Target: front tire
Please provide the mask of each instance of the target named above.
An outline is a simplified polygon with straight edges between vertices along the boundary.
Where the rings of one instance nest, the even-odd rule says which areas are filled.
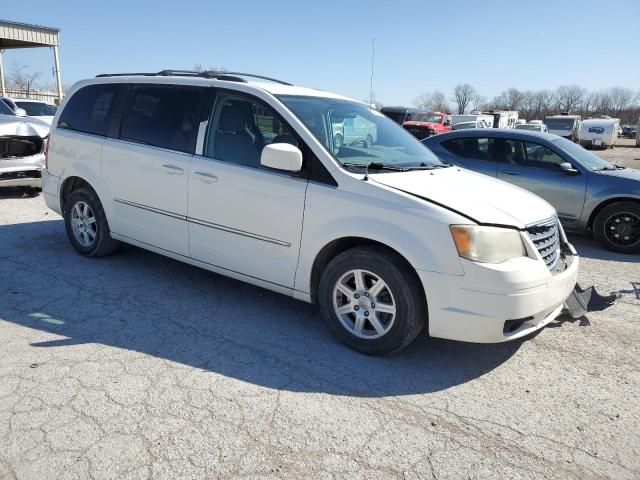
[[[118,246],[118,242],[112,238],[104,210],[100,201],[95,192],[88,188],[81,188],[71,193],[65,204],[63,214],[67,235],[74,249],[83,256],[92,257],[98,257],[107,255],[115,251]]]
[[[350,249],[336,256],[325,269],[320,280],[318,296],[321,313],[333,334],[341,341],[350,347],[363,353],[373,355],[382,355],[397,352],[413,341],[422,329],[427,318],[426,300],[418,276],[402,258],[390,250],[375,246],[365,246]]]
[[[601,210],[597,215],[594,221],[593,227],[594,235],[601,245],[608,250],[621,253],[632,254],[640,252],[640,204],[626,201],[622,201],[608,205]]]

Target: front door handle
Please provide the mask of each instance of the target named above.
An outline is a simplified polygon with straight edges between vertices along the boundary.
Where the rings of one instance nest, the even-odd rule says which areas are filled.
[[[206,183],[213,183],[218,182],[218,177],[212,174],[205,172],[201,172],[197,171],[193,173],[193,174],[195,178]]]
[[[501,171],[502,174],[510,175],[515,176],[517,176],[521,174],[514,171],[510,171],[506,170],[508,171]]]
[[[162,168],[167,174],[176,175],[180,175],[184,174],[184,170],[181,168],[177,166],[168,164],[164,164],[163,166],[162,164]]]

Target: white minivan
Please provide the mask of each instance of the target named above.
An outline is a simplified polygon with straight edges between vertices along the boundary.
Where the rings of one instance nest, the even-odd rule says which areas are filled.
[[[247,82],[254,74],[164,71],[157,74],[107,75],[74,84],[55,116],[48,146],[43,188],[46,205],[63,216],[70,243],[82,255],[96,257],[110,254],[121,241],[318,305],[331,331],[346,344],[369,355],[396,352],[410,343],[424,327],[431,336],[473,342],[501,342],[525,336],[556,319],[576,282],[579,258],[567,240],[553,208],[539,197],[506,183],[444,163],[396,123],[367,105],[338,95],[276,81]],[[335,148],[333,126],[349,119],[371,125],[362,132],[376,131],[375,140],[345,143]]]

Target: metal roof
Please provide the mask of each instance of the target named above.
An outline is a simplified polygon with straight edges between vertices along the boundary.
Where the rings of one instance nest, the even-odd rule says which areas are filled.
[[[0,20],[0,49],[26,48],[33,47],[51,47],[60,45],[58,35],[60,29],[3,20]]]

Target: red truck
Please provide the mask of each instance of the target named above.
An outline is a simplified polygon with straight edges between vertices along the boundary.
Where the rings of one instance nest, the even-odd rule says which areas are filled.
[[[402,126],[418,139],[421,140],[432,135],[451,131],[451,115],[439,112],[418,112],[412,116],[412,119],[403,123]]]

